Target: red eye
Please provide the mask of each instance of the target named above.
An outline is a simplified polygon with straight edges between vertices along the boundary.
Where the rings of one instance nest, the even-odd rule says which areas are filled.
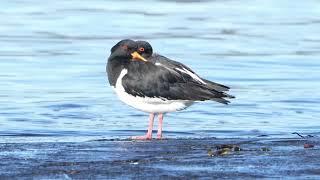
[[[143,52],[145,50],[142,46],[140,49],[139,47],[139,51]]]

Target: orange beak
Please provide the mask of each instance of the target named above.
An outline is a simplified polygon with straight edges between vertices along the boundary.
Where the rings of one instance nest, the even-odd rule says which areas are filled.
[[[132,59],[139,60],[146,62],[148,61],[137,52],[136,51],[131,54],[132,55]]]

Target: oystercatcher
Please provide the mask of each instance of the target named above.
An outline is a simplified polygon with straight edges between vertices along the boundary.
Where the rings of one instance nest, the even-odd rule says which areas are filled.
[[[183,64],[160,55],[153,52],[152,46],[147,41],[135,41],[126,39],[119,42],[111,48],[111,54],[108,59],[107,68],[108,79],[110,84],[114,89],[121,101],[139,110],[150,113],[149,118],[149,127],[146,135],[142,136],[135,136],[131,139],[148,140],[152,139],[152,132],[155,113],[158,114],[158,129],[157,138],[162,139],[162,131],[163,113],[172,112],[182,110],[199,101],[211,100],[226,104],[230,102],[224,98],[234,98],[234,96],[229,95],[224,92],[229,90],[230,87],[209,81],[200,77],[188,67]]]

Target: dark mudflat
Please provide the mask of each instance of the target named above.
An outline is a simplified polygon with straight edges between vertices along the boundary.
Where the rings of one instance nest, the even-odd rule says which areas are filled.
[[[315,137],[306,139],[300,138],[263,138],[221,139],[210,138],[204,139],[174,139],[146,141],[114,140],[97,140],[73,143],[67,142],[25,143],[4,143],[0,144],[0,178],[34,178],[38,179],[56,178],[63,179],[114,178],[118,179],[123,178],[151,178],[155,179],[176,178],[224,178],[270,178],[274,177],[311,178],[320,178],[320,143],[319,139]],[[304,144],[311,144],[315,147],[305,148]]]

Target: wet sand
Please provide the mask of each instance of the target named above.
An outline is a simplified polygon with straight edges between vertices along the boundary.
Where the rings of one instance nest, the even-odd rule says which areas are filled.
[[[100,139],[83,142],[55,142],[1,143],[0,146],[1,151],[0,156],[0,179],[16,177],[30,179],[28,178],[46,179],[50,178],[69,179],[104,179],[108,178],[117,179],[124,178],[137,179],[144,178],[163,179],[172,178],[185,179],[230,178],[234,179],[253,178],[275,178],[279,177],[304,178],[320,178],[320,143],[319,138],[315,137],[305,139],[301,138],[280,138],[261,137],[257,138],[224,139],[216,138],[194,139],[173,139],[146,141],[133,141],[126,139]],[[311,144],[315,147],[305,149],[304,144]]]

